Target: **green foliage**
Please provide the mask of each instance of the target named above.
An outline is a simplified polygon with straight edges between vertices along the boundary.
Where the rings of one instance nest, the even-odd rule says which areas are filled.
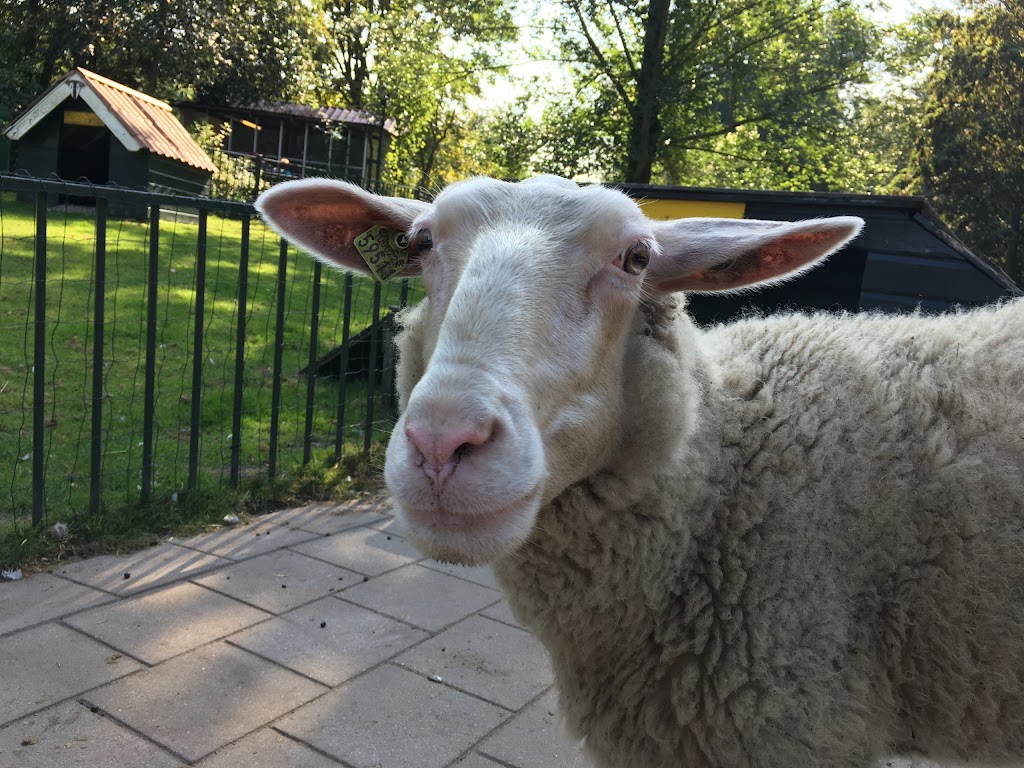
[[[368,109],[396,119],[400,133],[393,141],[386,174],[387,185],[433,189],[451,177],[464,178],[468,169],[463,167],[466,157],[458,149],[465,146],[471,127],[467,104],[494,70],[500,70],[494,45],[515,39],[516,34],[507,0],[461,0],[454,2],[432,0],[326,0],[325,10],[330,56],[325,68],[326,100],[332,91],[346,94],[349,106]]]
[[[475,132],[475,150],[478,164],[482,173],[505,179],[521,179],[530,175],[534,157],[545,141],[542,126],[529,115],[528,111],[532,97],[529,93],[522,95],[511,104],[498,110],[474,116],[472,127]]]
[[[466,173],[478,124],[468,108],[469,99],[480,94],[481,85],[501,69],[498,46],[516,38],[509,0],[313,0],[187,1],[163,0],[8,0],[0,30],[0,114],[18,112],[69,68],[80,65],[162,99],[236,104],[264,101],[284,101],[365,109],[396,119],[400,134],[393,140],[386,181],[388,187],[433,187]],[[235,197],[248,170],[231,168],[225,175],[227,187]]]
[[[219,0],[175,2],[171,0],[77,0],[73,4],[60,0],[6,0],[4,24],[0,24],[0,102],[17,111],[72,66],[82,66],[157,97],[169,99],[191,98],[234,101],[251,101],[263,99],[310,100],[315,72],[315,49],[308,42],[321,36],[320,18],[310,4],[288,0]]]
[[[939,26],[943,44],[926,85],[925,115],[918,147],[923,190],[963,240],[998,263],[1018,282],[1024,282],[1024,87],[1024,1],[1004,0],[969,4],[970,14],[962,18],[948,13]]]
[[[557,171],[578,168],[633,182],[699,183],[817,188],[835,185],[832,136],[839,132],[846,117],[841,88],[868,78],[868,65],[878,44],[876,31],[854,4],[843,0],[701,0],[685,3],[656,0],[638,4],[615,1],[602,4],[564,0],[558,33],[566,58],[574,62],[575,87],[548,111],[547,118],[567,140],[547,150],[544,167]]]
[[[841,133],[833,143],[835,163],[842,171],[843,186],[853,192],[896,194],[921,194],[921,174],[915,148],[923,129],[924,113],[924,82],[935,61],[939,15],[934,11],[916,13],[906,21],[881,28],[882,40],[877,61],[873,65],[871,82],[846,89],[843,94],[847,117]]]
[[[251,158],[228,154],[224,148],[227,144],[227,138],[230,133],[230,124],[224,123],[219,126],[200,120],[189,128],[192,136],[218,168],[211,181],[209,196],[214,198],[241,201],[250,201],[255,197],[256,173],[254,162],[259,162]]]
[[[961,237],[1021,279],[1024,128],[1021,73],[1022,0],[964,0],[963,14],[921,13],[902,24],[885,25],[859,0],[606,0],[562,0],[515,15],[515,0],[257,0],[184,0],[7,0],[0,26],[0,118],[21,108],[67,68],[78,63],[160,97],[236,102],[281,100],[362,108],[395,119],[398,127],[385,168],[384,187],[428,193],[474,173],[514,179],[542,171],[578,178],[775,189],[913,193],[929,195]],[[544,77],[510,84],[521,95],[497,108],[481,101],[487,85],[510,63],[524,18],[531,27],[548,26],[572,81],[555,93]],[[249,199],[255,184],[251,163],[221,153],[222,127],[198,127],[197,138],[220,168],[213,195]]]

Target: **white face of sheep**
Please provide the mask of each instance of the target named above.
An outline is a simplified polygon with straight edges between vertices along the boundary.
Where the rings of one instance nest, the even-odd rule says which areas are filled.
[[[365,273],[369,271],[354,241],[376,225],[390,259],[400,247],[409,260],[398,275],[422,275],[428,296],[410,321],[403,341],[399,377],[404,408],[387,450],[386,481],[414,543],[437,559],[474,564],[513,553],[529,536],[539,509],[574,482],[616,461],[614,447],[629,425],[619,423],[625,379],[623,361],[643,293],[729,290],[793,276],[840,247],[858,232],[862,222],[854,218],[823,219],[794,224],[745,220],[687,219],[653,222],[624,194],[600,187],[584,188],[553,176],[513,184],[478,178],[448,187],[433,204],[376,196],[340,181],[308,180],[280,184],[262,195],[256,207],[281,234],[330,264]]]

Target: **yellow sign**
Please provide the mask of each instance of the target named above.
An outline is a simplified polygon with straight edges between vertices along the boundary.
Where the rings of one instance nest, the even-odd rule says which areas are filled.
[[[64,111],[64,124],[71,125],[77,125],[97,127],[104,127],[104,123],[99,116],[92,112],[80,111]]]
[[[724,202],[688,200],[660,199],[646,198],[637,201],[645,215],[654,220],[665,220],[695,217],[743,218],[745,213],[745,204],[741,202]]]

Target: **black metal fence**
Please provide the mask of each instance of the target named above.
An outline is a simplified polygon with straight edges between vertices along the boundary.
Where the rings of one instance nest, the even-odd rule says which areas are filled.
[[[364,451],[391,427],[389,311],[417,298],[418,286],[403,283],[386,286],[329,269],[293,249],[262,225],[250,204],[157,194],[0,175],[0,509],[8,520],[39,523],[48,518],[167,498],[210,484],[238,485],[248,477],[272,477],[312,461],[334,462],[347,451]],[[110,211],[147,211],[139,221],[112,217]]]

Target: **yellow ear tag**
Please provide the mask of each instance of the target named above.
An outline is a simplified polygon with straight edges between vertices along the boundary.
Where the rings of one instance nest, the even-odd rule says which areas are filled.
[[[375,225],[355,238],[353,244],[365,263],[378,281],[383,282],[404,271],[407,266],[409,239],[405,233],[382,225]]]

